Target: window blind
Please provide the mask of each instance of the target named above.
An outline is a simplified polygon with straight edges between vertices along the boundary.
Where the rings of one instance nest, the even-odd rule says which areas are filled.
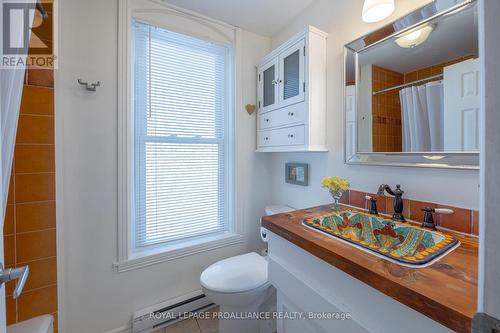
[[[295,51],[295,52],[284,58],[284,88],[283,99],[285,100],[289,98],[294,97],[299,95],[300,83],[299,81],[300,77],[299,69],[300,71],[300,50]]]
[[[226,207],[227,164],[225,123],[227,104],[229,51],[228,47],[170,31],[134,20],[133,24],[134,76],[134,130],[135,220],[134,235],[136,248],[140,248],[228,231]]]

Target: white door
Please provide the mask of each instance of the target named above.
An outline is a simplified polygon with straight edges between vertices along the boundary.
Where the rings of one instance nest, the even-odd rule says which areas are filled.
[[[281,53],[279,57],[279,107],[283,107],[304,101],[305,93],[305,40],[303,39],[298,42]]]
[[[325,333],[322,329],[312,321],[308,320],[293,318],[285,318],[277,320],[277,333]],[[292,303],[279,291],[277,293],[277,311],[281,314],[287,314],[291,316],[294,314],[303,313],[308,313],[304,309],[300,309]]]
[[[259,113],[262,113],[274,110],[274,109],[278,108],[279,81],[278,56],[258,69],[258,105]]]
[[[355,107],[356,103],[355,96],[355,85],[346,86],[345,106],[346,128],[345,138],[346,142],[346,160],[349,160],[352,155],[356,154],[356,120]]]
[[[479,117],[480,101],[479,88],[480,84],[479,69],[479,59],[470,59],[444,68],[444,151],[478,151],[479,147]]]
[[[360,93],[356,98],[357,108],[356,115],[357,133],[356,131],[357,139],[357,150],[360,152],[373,152],[372,121],[372,65],[360,66],[360,76],[357,82]]]

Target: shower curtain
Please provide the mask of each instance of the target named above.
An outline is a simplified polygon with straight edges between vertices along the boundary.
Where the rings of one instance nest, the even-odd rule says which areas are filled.
[[[419,86],[408,87],[399,91],[400,97],[403,131],[403,152],[420,152],[443,151],[444,142],[443,135],[444,102],[443,99],[443,86],[441,81],[435,81]]]
[[[0,128],[1,138],[1,165],[2,197],[2,214],[0,214],[2,224],[6,208],[12,164],[14,152],[14,148],[18,122],[20,105],[21,99],[25,72],[24,68],[18,68],[14,69],[0,69],[0,86],[1,94],[0,98],[1,122]]]
[[[16,55],[17,60],[22,60],[20,65],[14,67],[0,68],[0,155],[1,193],[2,197],[0,219],[2,227],[3,225],[7,203],[14,150],[23,86],[25,74],[25,67],[24,65],[28,51],[26,46],[24,50]],[[23,22],[13,21],[9,27],[9,37],[11,42],[15,45],[25,45],[19,42],[23,40],[25,28]],[[31,28],[33,20],[33,14],[30,13],[29,20]],[[3,5],[0,11],[0,17],[3,17]],[[3,51],[1,49],[0,56],[4,56]],[[4,33],[2,29],[0,33]]]

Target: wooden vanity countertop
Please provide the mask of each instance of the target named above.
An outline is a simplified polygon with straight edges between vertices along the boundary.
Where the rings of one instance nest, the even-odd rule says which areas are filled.
[[[304,226],[302,222],[307,218],[327,214],[332,212],[330,205],[326,205],[285,213],[262,217],[262,226],[348,274],[449,328],[457,332],[470,332],[472,318],[476,312],[477,300],[478,238],[457,233],[445,231],[459,240],[461,245],[430,266],[422,268],[411,268],[399,265],[374,255],[370,254],[336,238]]]

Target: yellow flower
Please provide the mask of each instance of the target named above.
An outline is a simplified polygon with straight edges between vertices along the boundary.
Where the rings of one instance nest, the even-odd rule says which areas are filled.
[[[349,189],[350,185],[349,181],[346,179],[342,177],[338,176],[330,177],[331,176],[327,176],[322,179],[321,185],[323,188],[327,188],[329,191],[336,192],[343,192]]]
[[[326,188],[329,187],[330,182],[332,177],[328,176],[327,176],[325,177],[324,177],[321,183],[322,187]]]

